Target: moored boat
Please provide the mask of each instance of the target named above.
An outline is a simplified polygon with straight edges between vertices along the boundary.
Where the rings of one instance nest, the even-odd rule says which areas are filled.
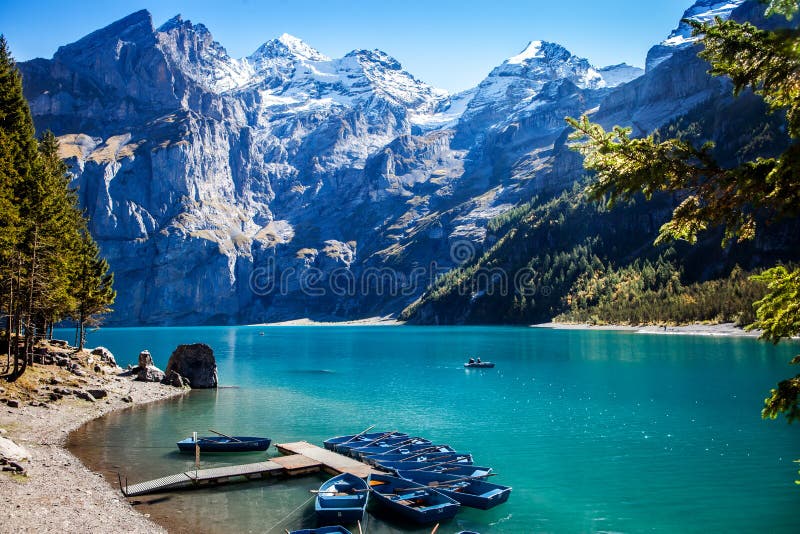
[[[458,452],[436,452],[421,454],[417,456],[402,455],[387,455],[373,456],[365,458],[365,462],[376,467],[381,465],[386,466],[391,464],[401,462],[419,466],[428,465],[435,463],[451,462],[469,464],[474,463],[471,454]]]
[[[351,456],[362,461],[367,461],[368,458],[378,458],[393,454],[399,454],[409,456],[419,453],[455,453],[456,451],[451,447],[447,445],[434,445],[429,442],[428,443],[410,444],[400,446],[390,449],[367,447],[351,451]]]
[[[343,473],[328,480],[320,486],[315,503],[315,512],[320,523],[337,523],[341,522],[352,523],[362,519],[369,491],[366,481],[354,475],[347,473]]]
[[[405,433],[388,431],[390,432],[375,432],[340,436],[329,438],[323,442],[323,446],[328,450],[337,451],[339,445],[364,446],[376,440],[382,439],[407,439],[409,436]]]
[[[271,439],[263,437],[239,436],[204,436],[197,438],[197,445],[199,445],[201,452],[242,452],[263,451],[267,450],[271,443]],[[177,446],[181,452],[195,452],[195,440],[191,437],[177,442]]]
[[[432,444],[428,439],[417,437],[407,437],[405,438],[393,438],[377,440],[367,444],[344,444],[337,447],[336,451],[342,454],[346,454],[356,458],[358,458],[361,452],[367,450],[381,452],[386,452],[398,450],[408,445],[428,445]]]
[[[406,479],[380,474],[371,474],[368,479],[371,492],[370,500],[374,499],[382,505],[389,511],[398,516],[422,524],[427,524],[445,521],[454,517],[460,506],[458,502],[447,496],[433,489]]]
[[[416,470],[410,471],[399,471],[398,475],[402,478],[429,487],[457,501],[462,505],[482,509],[489,509],[507,501],[511,491],[512,487],[491,483],[481,478],[467,477],[448,474]]]
[[[466,476],[475,477],[487,475],[492,472],[492,467],[479,466],[463,463],[422,464],[416,464],[408,462],[387,462],[386,464],[382,464],[378,467],[395,473],[399,471],[418,470],[439,473],[443,473],[460,476]]]
[[[439,448],[446,447],[452,451],[449,447],[441,445],[435,445],[429,440],[422,438],[411,438],[401,442],[390,444],[381,444],[373,446],[354,448],[349,451],[349,455],[354,458],[362,461],[367,457],[388,454],[405,454],[410,455],[421,451],[430,449],[433,453],[433,448]],[[446,449],[438,452],[447,452]]]

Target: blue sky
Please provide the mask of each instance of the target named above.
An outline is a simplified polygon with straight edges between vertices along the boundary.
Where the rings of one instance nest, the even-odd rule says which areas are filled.
[[[558,42],[575,54],[587,58],[595,65],[602,66],[622,62],[643,66],[647,49],[664,38],[677,24],[684,11],[694,0],[416,0],[394,1],[372,0],[222,0],[113,2],[92,0],[73,2],[58,0],[1,0],[0,5],[0,30],[5,36],[16,59],[22,61],[36,57],[51,57],[56,49],[139,9],[149,9],[157,26],[179,13],[194,23],[203,23],[234,58],[249,55],[262,43],[285,32],[299,37],[328,56],[339,57],[356,48],[378,48],[398,59],[409,72],[427,83],[452,91],[462,90],[478,84],[493,67],[522,50],[529,41],[538,39]]]

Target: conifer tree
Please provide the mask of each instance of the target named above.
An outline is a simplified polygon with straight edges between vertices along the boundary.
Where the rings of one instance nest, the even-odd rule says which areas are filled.
[[[19,374],[18,339],[14,334],[19,333],[21,328],[18,311],[21,307],[23,296],[20,291],[20,281],[22,257],[18,247],[20,236],[20,214],[18,208],[18,194],[21,184],[31,179],[32,170],[36,157],[36,143],[33,123],[28,105],[23,96],[21,76],[10,53],[4,36],[0,36],[0,305],[5,312],[5,343],[9,355],[13,355],[14,376]]]
[[[82,240],[79,255],[79,268],[73,281],[73,288],[72,292],[76,300],[76,304],[73,314],[73,318],[76,322],[77,336],[76,343],[81,351],[85,342],[85,331],[87,326],[95,326],[99,324],[100,316],[111,311],[109,307],[113,302],[116,296],[113,286],[113,274],[108,272],[109,267],[107,261],[100,256],[98,246],[85,229],[81,234]]]
[[[630,128],[614,127],[609,133],[585,117],[566,119],[575,131],[570,138],[584,141],[575,147],[585,155],[584,167],[595,172],[596,181],[587,189],[592,198],[613,204],[641,193],[649,200],[656,191],[684,192],[685,198],[662,227],[657,242],[678,238],[694,243],[698,233],[712,226],[723,225],[725,229],[724,241],[754,239],[759,216],[771,221],[800,214],[800,31],[795,28],[764,30],[751,24],[718,19],[704,24],[687,20],[705,47],[698,55],[711,64],[710,74],[731,77],[736,95],[748,88],[761,96],[772,111],[786,113],[791,144],[776,158],[755,158],[733,168],[725,168],[715,160],[710,142],[698,148],[684,139],[661,139],[656,132],[642,138],[630,138]],[[800,333],[800,270],[790,270],[779,266],[759,274],[757,280],[767,285],[769,293],[756,303],[756,320],[750,327],[763,329],[763,338],[774,341]],[[784,412],[790,422],[800,417],[800,378],[799,374],[780,383],[766,400],[761,416],[773,418]],[[777,14],[791,20],[799,8],[795,0],[761,0],[768,4],[767,15]],[[791,361],[800,364],[800,356]]]

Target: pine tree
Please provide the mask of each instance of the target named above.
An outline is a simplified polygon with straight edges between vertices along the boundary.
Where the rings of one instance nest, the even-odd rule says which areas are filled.
[[[20,185],[31,178],[37,150],[33,123],[28,105],[23,96],[21,76],[11,55],[4,37],[0,35],[0,297],[6,318],[5,342],[9,356],[13,355],[13,376],[19,374],[18,337],[21,327],[17,311],[21,308],[23,296],[20,291],[22,257],[18,247],[20,236],[20,214],[18,208],[18,194]]]
[[[109,267],[107,261],[100,256],[98,247],[87,231],[81,232],[82,240],[79,256],[79,268],[73,281],[73,294],[76,300],[76,306],[73,312],[73,318],[76,322],[77,330],[77,336],[76,343],[81,351],[85,342],[85,330],[87,326],[94,326],[99,324],[100,316],[111,311],[109,307],[114,301],[116,294],[113,288],[113,274],[108,272]]]
[[[641,193],[649,200],[655,192],[685,192],[685,199],[673,212],[671,220],[662,226],[656,243],[677,238],[694,243],[698,233],[710,227],[721,225],[725,228],[724,241],[753,239],[757,231],[757,217],[762,216],[768,221],[800,215],[800,31],[793,28],[762,30],[748,23],[717,20],[705,23],[690,22],[705,48],[698,54],[711,64],[711,74],[731,77],[736,95],[748,87],[761,96],[772,111],[785,112],[791,143],[779,157],[753,159],[733,168],[725,168],[713,158],[713,145],[708,143],[698,148],[684,139],[661,139],[657,133],[641,138],[630,138],[630,128],[614,127],[610,133],[584,116],[579,119],[566,118],[574,130],[571,139],[585,141],[575,147],[585,155],[585,167],[595,172],[596,180],[587,190],[591,197],[613,204]],[[800,271],[777,266],[762,273],[755,279],[768,285],[770,293],[757,302],[756,319],[749,327],[763,329],[763,338],[776,342],[800,332]],[[774,418],[784,412],[790,422],[800,416],[800,374],[780,383],[766,400],[762,416]],[[790,0],[761,0],[769,4],[767,14],[780,14],[790,20],[798,9],[798,2]]]

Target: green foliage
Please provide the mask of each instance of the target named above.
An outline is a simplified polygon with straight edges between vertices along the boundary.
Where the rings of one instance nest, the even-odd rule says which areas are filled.
[[[800,30],[789,28],[766,30],[744,23],[717,18],[712,24],[689,21],[695,35],[701,35],[704,48],[698,55],[710,63],[712,75],[731,77],[736,95],[748,88],[762,97],[771,112],[785,113],[791,142],[776,158],[752,158],[728,169],[717,162],[713,154],[713,146],[707,143],[700,147],[679,138],[661,140],[656,133],[640,139],[630,139],[630,130],[618,127],[609,132],[585,118],[566,120],[574,129],[571,140],[585,140],[575,147],[585,155],[585,166],[596,173],[597,181],[588,188],[593,199],[608,198],[609,202],[630,198],[641,191],[648,199],[656,190],[682,194],[685,200],[673,211],[672,218],[661,229],[658,241],[677,239],[695,242],[699,232],[718,225],[725,226],[724,243],[735,237],[746,240],[755,238],[759,215],[769,222],[800,214],[800,106]],[[764,328],[764,338],[776,341],[800,332],[800,312],[797,298],[800,293],[800,270],[789,271],[783,267],[776,267],[754,277],[752,281],[766,283],[770,292],[757,302],[757,319],[752,326]],[[798,416],[798,384],[795,378],[781,382],[766,401],[763,417],[774,417],[779,412],[786,412],[790,422]],[[798,3],[785,0],[770,0],[767,14],[781,14],[790,19],[798,9]]]
[[[696,322],[722,323],[733,322],[742,326],[755,319],[751,302],[764,296],[766,290],[763,284],[748,277],[739,267],[735,267],[728,277],[689,284],[681,283],[681,269],[669,257],[675,256],[672,250],[654,260],[638,260],[627,266],[616,269],[605,265],[581,276],[573,286],[566,298],[569,309],[554,319],[560,322],[571,322],[597,324],[626,324],[630,325],[681,324]]]
[[[80,317],[81,327],[106,311],[114,296],[107,264],[99,258],[97,246],[86,231],[86,221],[78,206],[77,194],[70,187],[70,178],[67,167],[58,155],[58,140],[49,131],[37,142],[28,105],[23,96],[21,78],[4,39],[0,36],[0,246],[0,313],[5,319],[5,344],[13,354],[14,368],[11,379],[21,375],[29,363],[33,341],[44,335],[48,326],[67,317]],[[20,340],[25,343],[20,355]]]

